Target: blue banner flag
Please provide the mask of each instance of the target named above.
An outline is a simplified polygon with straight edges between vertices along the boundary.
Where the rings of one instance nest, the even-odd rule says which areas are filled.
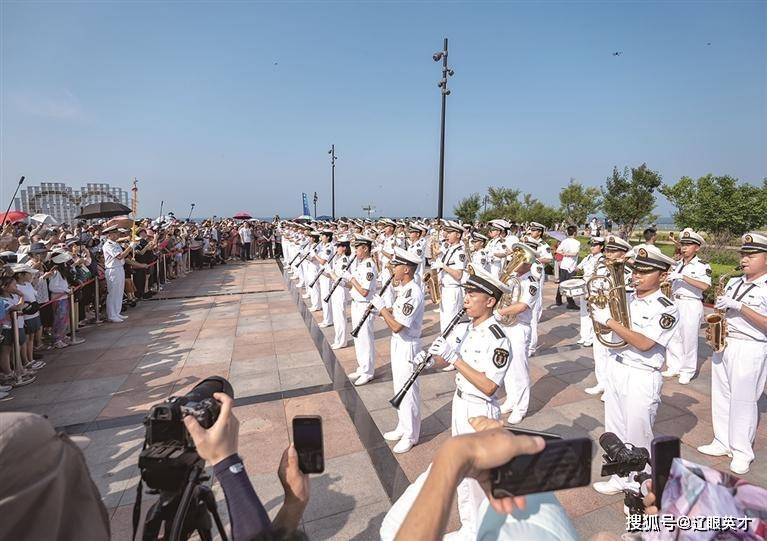
[[[303,215],[305,215],[309,216],[310,214],[309,206],[308,197],[306,193],[302,193],[303,207]]]

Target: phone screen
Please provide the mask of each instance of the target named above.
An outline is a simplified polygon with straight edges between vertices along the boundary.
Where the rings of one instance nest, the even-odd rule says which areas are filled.
[[[534,455],[519,455],[505,465],[491,471],[491,489],[494,497],[517,496],[589,485],[591,475],[592,443],[589,438],[577,438],[573,439],[554,439],[547,441],[544,450]]]
[[[680,441],[678,437],[664,436],[660,436],[653,439],[651,447],[652,488],[656,498],[656,506],[660,511],[663,491],[668,480],[673,459],[680,456]]]
[[[322,427],[321,417],[317,416],[296,416],[293,420],[293,442],[299,457],[299,467],[303,473],[322,473],[324,470],[324,457]]]

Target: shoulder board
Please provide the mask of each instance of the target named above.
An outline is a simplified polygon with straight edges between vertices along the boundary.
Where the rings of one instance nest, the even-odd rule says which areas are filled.
[[[372,262],[368,260],[366,264],[368,268],[371,268],[372,266]]]
[[[405,298],[407,298],[411,297],[412,293],[412,289],[410,288],[406,289]]]
[[[499,325],[495,324],[493,324],[489,326],[490,330],[497,339],[502,339],[506,337],[505,333],[504,332]]]
[[[664,296],[661,296],[657,299],[659,303],[661,303],[664,307],[668,307],[673,305],[673,302],[672,302]]]

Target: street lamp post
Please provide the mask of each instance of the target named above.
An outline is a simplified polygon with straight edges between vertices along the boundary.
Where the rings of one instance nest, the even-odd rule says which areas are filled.
[[[441,117],[440,140],[439,188],[438,197],[438,201],[437,218],[443,218],[444,182],[445,132],[446,97],[451,94],[447,85],[448,77],[454,76],[454,71],[448,67],[448,39],[444,37],[444,43],[443,50],[438,52],[433,55],[433,60],[436,62],[442,61],[442,78],[437,86],[441,89]]]
[[[337,156],[335,155],[334,144],[332,144],[331,148],[328,152],[331,157],[331,215],[333,220],[335,220],[335,163]]]
[[[191,205],[188,217],[186,221],[189,222],[191,218],[191,215],[195,206],[196,206],[195,203],[191,203]]]
[[[315,190],[313,197],[314,213],[314,217],[316,220],[317,216],[317,209],[318,195],[316,191]]]

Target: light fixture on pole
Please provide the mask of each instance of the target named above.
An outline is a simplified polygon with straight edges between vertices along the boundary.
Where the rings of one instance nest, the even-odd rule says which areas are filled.
[[[317,209],[318,195],[316,191],[315,191],[313,196],[314,216],[315,220],[317,217]]]
[[[451,93],[447,86],[448,78],[454,75],[454,71],[448,67],[448,39],[444,37],[444,43],[443,50],[438,52],[433,55],[433,60],[436,62],[442,61],[442,78],[437,85],[441,90],[441,117],[440,140],[439,188],[438,197],[438,201],[437,218],[443,218],[444,184],[445,133],[446,97]]]
[[[334,148],[334,144],[332,144],[331,148],[328,153],[331,157],[331,216],[334,221],[335,219],[335,162],[337,158]],[[316,210],[315,213],[316,216]]]
[[[191,206],[188,217],[186,221],[189,222],[191,218],[191,215],[195,206],[195,203],[191,203]]]

